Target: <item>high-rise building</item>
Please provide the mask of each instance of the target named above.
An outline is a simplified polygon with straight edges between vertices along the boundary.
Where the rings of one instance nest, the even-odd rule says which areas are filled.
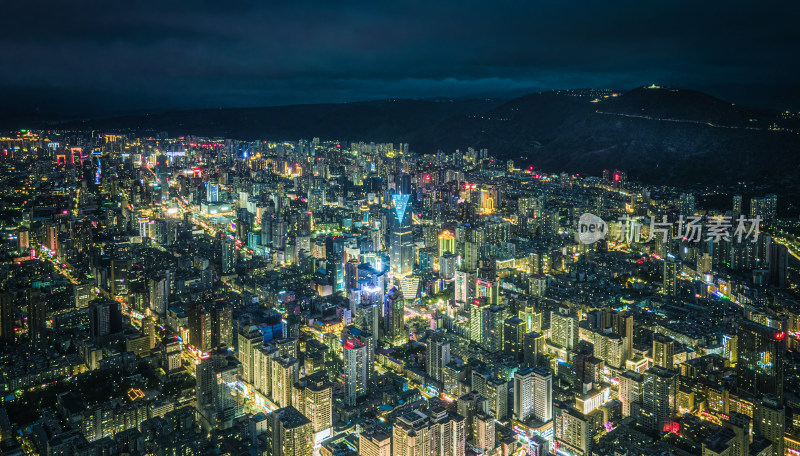
[[[768,395],[754,402],[753,407],[753,434],[758,437],[762,437],[772,443],[772,456],[784,456],[784,440],[786,417],[786,409],[779,399],[773,396]]]
[[[769,220],[775,217],[777,213],[777,196],[774,194],[770,194],[763,197],[752,197],[750,201],[750,218],[760,217],[763,220]]]
[[[664,262],[662,291],[669,296],[677,296],[679,291],[679,277],[682,270],[682,264],[681,260],[669,256]]]
[[[608,366],[618,369],[625,367],[625,351],[626,339],[615,333],[606,333],[600,332],[594,334],[593,356],[604,361]]]
[[[513,408],[514,418],[518,421],[524,423],[533,416],[534,399],[533,390],[533,369],[529,368],[523,368],[515,372],[514,377],[514,399]]]
[[[253,385],[255,389],[267,397],[272,397],[272,360],[282,355],[274,345],[269,345],[257,344],[253,353],[253,372],[254,378]]]
[[[408,275],[412,273],[414,260],[414,245],[413,240],[411,206],[409,194],[398,193],[391,196],[394,204],[392,229],[390,238],[391,267],[395,276],[400,277]]]
[[[475,297],[475,277],[474,272],[472,272],[461,270],[455,271],[455,300],[457,304],[463,306],[470,302]]]
[[[441,333],[437,332],[433,332],[429,338],[427,343],[426,360],[426,372],[428,376],[442,383],[442,369],[446,364],[450,362],[450,343],[444,339]]]
[[[533,418],[540,422],[546,423],[552,419],[553,410],[553,378],[552,371],[548,368],[538,367],[533,370],[532,387],[533,385]]]
[[[743,207],[742,203],[743,203],[742,195],[733,195],[733,211],[738,214],[742,214]]]
[[[405,331],[405,304],[402,292],[398,287],[394,287],[386,293],[384,300],[385,339],[392,343],[405,344],[408,340],[408,336]]]
[[[230,274],[235,272],[238,258],[235,241],[226,235],[222,240],[222,253],[221,257],[222,261],[222,274]]]
[[[149,308],[156,314],[162,317],[166,315],[166,312],[169,295],[169,282],[166,277],[160,276],[161,277],[152,278],[148,281],[149,301]]]
[[[464,456],[466,447],[465,432],[465,418],[459,414],[450,412],[441,407],[431,407],[429,419],[430,417],[431,434],[433,442],[431,446],[432,454],[440,456]]]
[[[46,322],[47,318],[46,301],[43,297],[41,291],[34,289],[26,290],[27,296],[27,301],[28,329],[31,341],[35,344],[41,343],[45,340]]]
[[[558,408],[554,418],[554,435],[558,448],[567,454],[580,455],[587,455],[591,454],[594,434],[594,429],[590,418],[577,410],[570,408]]]
[[[432,446],[434,443],[432,436],[433,429],[431,428],[429,417],[419,410],[412,410],[398,417],[393,427],[392,450],[392,456],[425,456],[434,454]]]
[[[254,384],[255,377],[256,373],[254,360],[257,346],[263,344],[264,337],[261,331],[255,326],[244,327],[242,332],[238,337],[238,349],[237,356],[241,364],[242,370],[242,377],[243,381],[249,384]]]
[[[572,350],[577,346],[579,338],[579,333],[578,320],[576,316],[571,314],[567,309],[562,307],[557,311],[551,311],[551,339],[555,345],[566,350]]]
[[[479,414],[489,414],[489,400],[474,390],[458,398],[457,403],[457,409],[459,414],[465,418],[465,432],[467,441],[474,441],[476,433],[475,424],[475,417]]]
[[[356,338],[350,337],[344,341],[343,351],[344,363],[344,384],[345,388],[344,403],[348,406],[355,406],[358,397],[365,395],[367,391],[367,361],[366,346]]]
[[[538,366],[544,355],[544,349],[545,339],[544,335],[537,332],[530,332],[524,335],[524,345],[523,362],[526,367],[532,368]]]
[[[311,456],[313,452],[314,436],[312,422],[305,416],[292,406],[286,406],[268,415],[268,426],[267,437],[269,453],[274,456]]]
[[[475,447],[483,450],[484,454],[491,454],[496,447],[495,432],[495,418],[489,415],[481,413],[475,416],[475,431],[476,435],[475,440]]]
[[[299,362],[296,358],[286,355],[282,355],[271,359],[272,400],[281,407],[289,407],[292,403],[294,385],[297,381],[299,377]]]
[[[369,429],[361,432],[359,436],[359,443],[358,454],[362,456],[392,456],[391,445],[391,434],[383,430]]]
[[[653,432],[662,432],[669,423],[677,410],[678,373],[659,366],[653,366],[645,372],[642,387],[642,425],[647,429]]]
[[[695,209],[695,195],[691,193],[684,193],[680,195],[679,204],[679,214],[685,217],[694,215]]]
[[[622,406],[622,415],[626,417],[634,415],[634,410],[641,407],[642,399],[642,387],[644,380],[644,376],[634,371],[629,370],[622,373],[620,377],[619,390],[618,396]]]
[[[783,394],[784,377],[783,360],[786,350],[786,332],[750,321],[740,321],[737,336],[737,361],[736,370],[740,394],[755,398],[769,394],[781,399]]]
[[[624,351],[623,355],[625,360],[633,358],[633,328],[634,324],[632,315],[610,308],[604,308],[601,313],[602,319],[601,323],[604,330],[610,329],[613,333],[620,335],[623,339]]]
[[[517,360],[521,360],[524,355],[524,338],[527,331],[527,326],[524,321],[517,317],[512,317],[505,320],[503,326],[503,339],[504,345],[503,350],[506,355],[514,356]]]
[[[652,356],[654,365],[660,366],[669,369],[673,369],[674,365],[674,339],[656,332],[653,336],[652,349]]]
[[[0,342],[13,343],[15,339],[14,326],[14,300],[12,294],[5,292],[0,292]]]
[[[195,404],[201,423],[205,429],[225,429],[231,427],[235,419],[242,415],[243,409],[232,390],[239,370],[239,363],[232,354],[223,348],[218,348],[211,351],[208,357],[201,361],[196,370],[196,400]]]
[[[327,380],[327,376],[325,372],[320,372],[302,378],[294,385],[294,398],[293,403],[295,407],[299,411],[311,421],[314,435],[322,437],[329,436],[332,428],[332,389],[331,385]],[[315,441],[318,440],[315,436]]]

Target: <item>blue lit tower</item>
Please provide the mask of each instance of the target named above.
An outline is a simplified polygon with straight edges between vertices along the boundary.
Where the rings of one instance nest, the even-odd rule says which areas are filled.
[[[395,277],[402,277],[411,274],[413,269],[413,234],[412,232],[410,194],[399,193],[392,195],[394,206],[394,214],[390,241],[391,265],[392,271]]]

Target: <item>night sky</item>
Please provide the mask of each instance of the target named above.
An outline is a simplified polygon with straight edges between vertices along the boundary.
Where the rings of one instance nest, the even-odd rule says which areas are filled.
[[[98,114],[130,110],[254,106],[392,98],[502,96],[546,89],[590,87],[624,89],[651,83],[702,90],[736,103],[767,107],[800,109],[800,2],[792,0],[726,1],[468,1],[380,1],[360,2],[343,0],[245,1],[166,0],[158,2],[128,1],[52,1],[20,0],[2,2],[0,17],[0,53],[3,63],[0,75],[0,106],[7,110],[63,114]]]

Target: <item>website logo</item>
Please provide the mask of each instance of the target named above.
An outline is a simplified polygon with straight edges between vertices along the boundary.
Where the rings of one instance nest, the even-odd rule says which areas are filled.
[[[608,228],[606,222],[596,215],[589,213],[585,213],[579,218],[578,229],[579,241],[584,244],[591,244],[605,238]]]

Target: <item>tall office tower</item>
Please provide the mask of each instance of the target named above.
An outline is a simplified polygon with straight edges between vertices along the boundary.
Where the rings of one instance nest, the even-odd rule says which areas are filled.
[[[495,433],[495,419],[491,415],[480,413],[475,416],[475,447],[483,450],[485,454],[490,454],[496,448]]]
[[[772,456],[784,456],[784,441],[786,413],[786,409],[779,399],[774,396],[768,395],[753,403],[753,435],[764,438],[772,443]]]
[[[359,443],[358,454],[362,456],[392,456],[391,447],[391,434],[384,430],[368,429],[361,432],[359,436]]]
[[[525,423],[533,416],[534,401],[533,388],[533,369],[529,368],[523,368],[516,371],[514,375],[514,389],[513,408],[514,418],[518,421]]]
[[[431,433],[433,442],[431,446],[432,454],[440,456],[464,456],[466,447],[465,434],[465,418],[459,414],[450,412],[441,407],[436,406],[431,408],[430,413],[430,419]]]
[[[426,372],[428,376],[442,383],[442,369],[446,364],[450,362],[450,343],[444,339],[441,333],[437,332],[433,332],[429,338],[427,343],[426,356]]]
[[[456,254],[456,250],[455,246],[456,244],[454,234],[448,230],[444,230],[439,234],[438,239],[439,243],[438,254],[439,257],[443,256],[447,253]]]
[[[345,263],[344,268],[345,290],[359,289],[358,279],[359,281],[358,267],[360,263],[358,259],[351,259]]]
[[[697,267],[698,273],[703,274],[710,274],[713,269],[713,256],[707,253],[703,253],[701,257],[699,257],[697,263]]]
[[[551,310],[551,339],[555,345],[566,350],[572,350],[577,346],[579,338],[579,333],[578,320],[576,316],[571,314],[567,309],[562,307],[556,312]]]
[[[455,277],[457,265],[457,257],[451,253],[447,253],[439,257],[439,276],[444,279],[449,280],[454,279]]]
[[[601,313],[602,319],[602,329],[611,329],[612,332],[619,335],[623,338],[624,348],[624,361],[633,358],[633,316],[627,313],[615,310],[611,308],[604,308]]]
[[[495,305],[491,305],[485,314],[486,320],[484,324],[486,327],[486,337],[484,340],[484,348],[491,353],[495,353],[502,352],[504,347],[504,342],[503,338],[504,332],[504,328],[503,324],[506,318],[506,313],[505,308]]]
[[[679,277],[682,270],[682,261],[676,258],[668,257],[664,262],[662,291],[669,296],[677,296],[679,291]]]
[[[544,359],[544,349],[545,339],[544,335],[537,332],[530,332],[524,335],[524,346],[523,361],[525,366],[531,368],[538,366],[540,361]]]
[[[679,205],[679,214],[685,217],[689,216],[694,215],[695,211],[695,195],[691,193],[683,193],[680,197],[678,207]]]
[[[379,330],[381,317],[381,308],[377,303],[367,302],[361,302],[355,307],[354,326],[360,330],[366,332],[368,332],[376,336],[379,334]]]
[[[0,342],[13,343],[15,338],[14,327],[14,302],[13,295],[5,291],[0,293]]]
[[[58,226],[52,224],[46,226],[46,246],[51,252],[56,253],[58,250]]]
[[[574,409],[570,408],[563,409],[558,408],[554,418],[554,435],[558,448],[567,454],[582,455],[591,455],[594,433],[592,421],[589,417]]]
[[[620,377],[619,390],[618,396],[621,403],[623,416],[626,417],[634,415],[634,410],[641,407],[642,401],[642,388],[644,380],[644,376],[634,371],[629,370],[622,373]]]
[[[524,321],[517,317],[512,317],[505,320],[503,326],[503,337],[504,345],[503,350],[505,354],[515,357],[518,361],[523,359],[524,353],[524,339],[526,332],[526,325]]]
[[[769,394],[781,400],[783,393],[784,377],[783,360],[786,350],[786,332],[749,321],[740,321],[738,328],[737,341],[737,361],[736,370],[740,394],[755,398]]]
[[[365,395],[367,391],[367,361],[366,346],[359,340],[351,337],[344,341],[343,351],[344,365],[344,383],[345,389],[344,402],[346,406],[355,406],[358,397]]]
[[[478,266],[479,252],[480,247],[478,243],[468,240],[464,242],[464,256],[463,265],[464,269],[470,272],[476,271]]]
[[[474,441],[475,435],[475,417],[479,414],[489,414],[489,402],[487,398],[481,395],[477,391],[473,391],[458,398],[457,403],[458,413],[465,418],[465,432],[467,441]]]
[[[272,400],[281,407],[287,407],[292,405],[293,388],[295,383],[299,377],[299,362],[295,357],[283,355],[272,359],[271,367],[272,369],[271,375],[272,385]]]
[[[398,287],[393,287],[386,295],[384,299],[385,339],[393,343],[407,343],[408,337],[405,331],[405,313],[404,298]]]
[[[732,199],[733,201],[733,206],[732,210],[736,213],[738,214],[742,214],[743,208],[742,202],[743,203],[742,195],[733,195]]]
[[[457,304],[463,306],[470,302],[475,296],[475,274],[468,271],[460,270],[455,272],[455,300]]]
[[[418,410],[412,410],[398,417],[393,428],[392,451],[393,456],[425,456],[433,454],[432,447],[433,440],[431,434],[432,431],[429,418],[422,412]]]
[[[226,303],[219,303],[219,301],[211,311],[211,340],[212,346],[223,345],[231,347],[233,344],[233,319],[232,308]]]
[[[781,288],[786,287],[787,273],[789,253],[787,246],[776,242],[771,243],[769,266],[770,278],[770,283],[775,286]]]
[[[324,372],[320,372],[304,377],[298,380],[294,387],[294,393],[293,404],[298,411],[308,418],[312,423],[312,428],[315,436],[330,436],[330,432],[332,427],[332,389],[331,385],[327,380],[327,374]]]
[[[253,355],[253,387],[260,392],[266,397],[272,397],[272,371],[273,373],[272,360],[281,356],[277,348],[273,345],[256,344],[254,348]]]
[[[654,365],[660,366],[669,369],[673,369],[674,365],[674,340],[668,336],[658,333],[653,334],[652,351],[652,357]]]
[[[391,267],[395,276],[402,277],[412,273],[414,260],[414,245],[412,227],[412,220],[410,200],[410,194],[397,193],[391,196],[394,204],[393,219],[390,243],[391,257]]]
[[[28,328],[30,339],[35,345],[42,343],[45,339],[46,323],[47,317],[46,306],[46,302],[40,291],[35,289],[26,289],[27,297],[27,310]]]
[[[204,429],[225,429],[233,426],[233,421],[242,414],[242,406],[238,401],[232,390],[239,368],[239,362],[227,350],[218,348],[211,351],[208,358],[203,359],[197,367],[196,372],[196,402],[195,406]]]
[[[488,319],[487,315],[489,308],[485,298],[476,298],[470,303],[469,312],[470,335],[469,340],[481,346],[485,346],[487,342],[488,328]]]
[[[313,452],[314,436],[312,422],[295,408],[290,406],[279,409],[268,415],[267,445],[269,449],[269,454],[276,456],[311,456]]]
[[[249,326],[244,328],[238,337],[238,351],[237,355],[242,367],[242,378],[245,383],[254,384],[256,373],[254,360],[257,346],[262,345],[264,341],[264,337],[261,331],[255,326]]]
[[[219,201],[219,186],[217,183],[207,182],[206,184],[206,188],[207,202],[211,203]]]
[[[202,305],[191,309],[188,313],[189,337],[189,345],[200,351],[207,351],[212,348],[211,341],[211,317]]]
[[[769,220],[775,217],[777,212],[777,196],[774,194],[770,194],[763,197],[752,197],[750,203],[750,218],[760,217],[763,220]]]
[[[237,257],[236,244],[234,240],[226,236],[222,239],[221,249],[222,247],[222,274],[229,274],[234,273],[237,263]]]
[[[532,381],[533,387],[533,417],[538,421],[545,423],[552,419],[553,399],[553,376],[552,372],[549,368],[540,367],[533,369],[533,377]]]
[[[150,350],[155,348],[157,343],[156,324],[156,320],[155,316],[151,315],[149,316],[145,316],[142,320],[142,333],[148,337],[148,346]]]
[[[148,279],[149,303],[150,310],[163,318],[166,314],[169,295],[169,282],[166,277],[162,276],[159,277]]]
[[[654,366],[645,371],[642,389],[642,425],[647,429],[653,432],[662,432],[677,411],[678,374],[659,366]]]

